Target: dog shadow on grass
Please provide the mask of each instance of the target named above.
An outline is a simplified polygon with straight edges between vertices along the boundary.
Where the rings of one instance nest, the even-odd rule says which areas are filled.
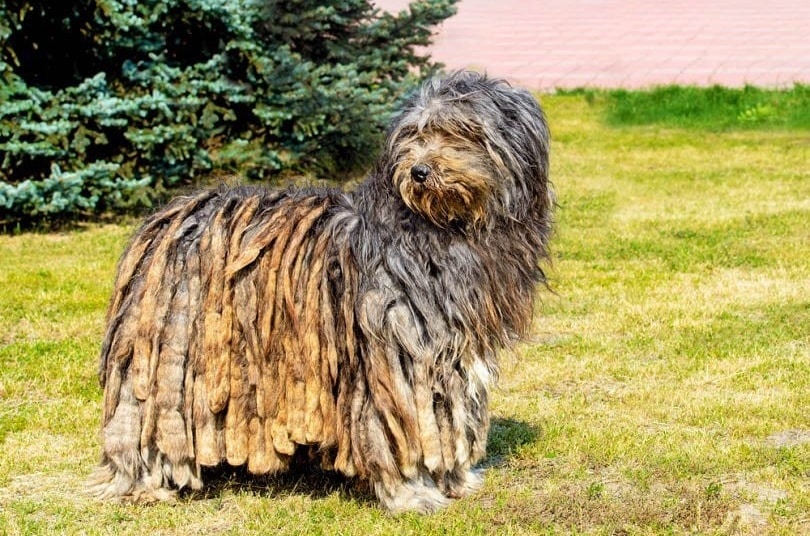
[[[375,498],[370,488],[356,479],[348,478],[333,471],[328,471],[303,463],[296,463],[283,473],[270,476],[260,476],[249,474],[245,467],[220,467],[204,469],[203,474],[205,485],[202,490],[183,494],[188,500],[221,498],[226,492],[240,494],[244,493],[271,498],[281,498],[299,495],[321,500],[337,493],[343,499],[352,500],[363,503],[374,503]]]
[[[273,476],[258,476],[249,474],[244,467],[221,467],[204,469],[203,477],[206,484],[202,490],[183,494],[184,498],[191,500],[220,498],[225,492],[254,494],[272,498],[278,498],[296,495],[306,496],[312,499],[323,499],[336,494],[342,499],[369,504],[377,504],[377,500],[367,483],[354,478],[348,478],[336,472],[321,469],[303,461],[294,464],[289,471]],[[536,426],[509,418],[494,417],[491,422],[488,438],[487,456],[477,467],[487,470],[503,465],[513,453],[521,447],[534,441],[540,433]]]
[[[488,437],[487,454],[485,459],[478,466],[484,469],[501,466],[508,460],[510,456],[522,447],[535,441],[540,436],[540,429],[536,425],[510,418],[492,417]]]

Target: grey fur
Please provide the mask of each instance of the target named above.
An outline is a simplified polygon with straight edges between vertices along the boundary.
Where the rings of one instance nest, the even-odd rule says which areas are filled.
[[[164,499],[171,489],[202,486],[200,467],[227,462],[260,474],[286,470],[297,451],[307,450],[326,467],[367,480],[387,510],[431,512],[479,488],[482,478],[474,466],[484,456],[489,425],[488,404],[490,384],[498,375],[497,351],[513,345],[529,328],[536,285],[545,280],[538,263],[547,260],[553,201],[548,175],[549,136],[544,116],[532,95],[476,73],[463,72],[427,82],[394,119],[382,155],[370,176],[352,194],[326,190],[269,191],[257,188],[210,191],[178,200],[145,222],[122,257],[100,361],[100,378],[105,387],[104,448],[93,489],[99,496]]]

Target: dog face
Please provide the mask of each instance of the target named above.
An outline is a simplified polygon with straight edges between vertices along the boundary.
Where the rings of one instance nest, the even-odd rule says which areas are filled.
[[[439,227],[494,225],[500,219],[520,220],[530,211],[548,212],[551,201],[547,182],[548,160],[548,132],[542,112],[533,97],[527,92],[511,88],[508,84],[466,71],[429,82],[407,102],[401,114],[395,119],[389,132],[386,148],[388,169],[384,173],[408,208]]]
[[[396,144],[392,179],[395,187],[407,206],[439,227],[468,222],[478,224],[485,218],[487,205],[492,195],[495,173],[492,161],[484,148],[469,137],[435,127],[426,127],[421,130],[415,129],[402,131]]]

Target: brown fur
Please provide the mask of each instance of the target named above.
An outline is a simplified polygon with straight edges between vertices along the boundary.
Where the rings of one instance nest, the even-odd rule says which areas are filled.
[[[381,502],[391,511],[432,511],[478,488],[482,481],[473,466],[484,456],[489,422],[487,408],[490,379],[497,375],[497,349],[513,344],[529,325],[535,284],[543,278],[536,261],[546,256],[552,197],[547,182],[547,131],[539,108],[529,95],[476,75],[463,73],[426,87],[394,123],[379,166],[358,191],[350,194],[327,190],[274,191],[248,187],[213,190],[178,199],[146,221],[122,256],[107,316],[108,327],[102,347],[99,376],[104,389],[103,452],[93,490],[100,496],[148,500],[168,498],[176,488],[202,486],[201,468],[226,463],[260,475],[286,470],[301,451],[327,468],[370,481]],[[417,180],[418,166],[430,172]]]

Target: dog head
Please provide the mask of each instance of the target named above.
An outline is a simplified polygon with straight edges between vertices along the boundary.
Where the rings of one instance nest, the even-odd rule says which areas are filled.
[[[458,72],[447,77],[430,80],[408,100],[390,128],[386,144],[383,173],[409,208],[437,226],[464,225],[489,226],[504,218],[517,221],[548,211],[551,203],[548,181],[548,130],[543,113],[536,101],[528,92],[513,88],[506,83],[471,72]]]

